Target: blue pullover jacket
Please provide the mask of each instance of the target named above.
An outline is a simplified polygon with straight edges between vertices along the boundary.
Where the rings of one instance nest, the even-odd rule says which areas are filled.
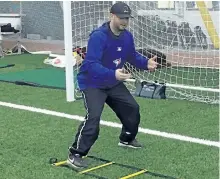
[[[96,88],[105,89],[110,88],[119,83],[115,76],[115,70],[123,67],[124,63],[128,62],[136,67],[140,69],[147,69],[148,59],[139,54],[135,49],[133,37],[129,31],[125,30],[118,36],[115,36],[111,30],[108,21],[102,25],[102,26],[95,30],[91,34],[88,43],[86,56],[79,70],[77,77],[78,84],[80,89],[83,90],[87,88]]]

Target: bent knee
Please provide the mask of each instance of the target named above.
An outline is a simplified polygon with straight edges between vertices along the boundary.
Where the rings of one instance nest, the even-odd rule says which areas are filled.
[[[139,112],[140,108],[139,104],[137,103],[135,103],[131,105],[132,110],[136,112]]]

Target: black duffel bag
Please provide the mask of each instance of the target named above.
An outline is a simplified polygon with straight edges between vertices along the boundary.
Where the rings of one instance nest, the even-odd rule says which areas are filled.
[[[136,89],[134,93],[135,96],[147,98],[156,99],[166,99],[166,84],[164,83],[157,83],[156,81],[154,82],[140,81],[136,81]]]

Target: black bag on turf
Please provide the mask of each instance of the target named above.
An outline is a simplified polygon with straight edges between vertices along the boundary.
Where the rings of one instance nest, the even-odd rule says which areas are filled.
[[[136,84],[136,89],[134,95],[140,97],[155,99],[166,99],[166,87],[165,83],[159,83],[155,82],[155,83],[145,81],[139,82],[141,81],[137,81]]]

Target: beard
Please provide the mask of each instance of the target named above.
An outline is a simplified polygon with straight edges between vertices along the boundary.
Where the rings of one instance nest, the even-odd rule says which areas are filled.
[[[119,25],[118,30],[119,31],[124,31],[127,27],[127,25]]]

